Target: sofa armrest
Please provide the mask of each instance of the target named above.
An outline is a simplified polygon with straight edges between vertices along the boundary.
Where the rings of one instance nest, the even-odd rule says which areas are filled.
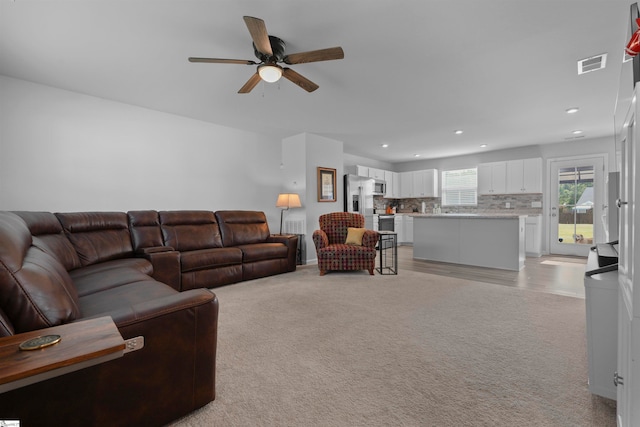
[[[325,247],[329,245],[328,237],[324,231],[322,230],[315,230],[312,236],[314,244],[316,248],[316,251]]]
[[[290,272],[296,270],[297,260],[298,241],[299,237],[295,234],[287,234],[285,235],[270,235],[267,239],[267,243],[282,243],[287,247],[288,271]]]
[[[214,301],[217,307],[217,296],[207,289],[195,289],[149,300],[133,305],[123,305],[121,309],[112,310],[109,314],[120,330],[133,324],[145,322],[152,318],[170,314],[170,313],[191,308]]]
[[[366,247],[375,247],[378,242],[379,238],[379,233],[376,231],[367,229],[363,235],[362,241],[362,245]]]
[[[153,246],[155,247],[151,247],[139,248],[135,251],[136,255],[144,255],[153,253],[174,251],[175,250],[173,247],[169,246]]]
[[[217,338],[218,302],[215,294],[204,288],[170,295],[136,305],[128,312],[114,313],[114,320],[123,338],[144,337],[144,346],[117,359],[4,393],[0,401],[0,414],[11,419],[20,419],[24,425],[50,425],[52,420],[63,419],[70,426],[105,425],[166,425],[215,399],[215,369]]]
[[[158,281],[166,284],[179,291],[181,290],[181,278],[180,253],[174,250],[170,247],[152,247],[148,248],[142,248],[136,251],[136,256],[144,258],[151,262],[153,269],[152,277]]]

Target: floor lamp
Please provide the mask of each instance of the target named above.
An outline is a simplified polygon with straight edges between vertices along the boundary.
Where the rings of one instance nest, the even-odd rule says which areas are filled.
[[[300,200],[299,195],[295,193],[282,193],[278,195],[278,198],[276,203],[276,207],[281,208],[280,234],[282,234],[283,222],[283,217],[284,211],[293,208],[298,208],[302,207]]]

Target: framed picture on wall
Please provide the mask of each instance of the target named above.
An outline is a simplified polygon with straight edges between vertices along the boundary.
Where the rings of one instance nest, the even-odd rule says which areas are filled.
[[[336,169],[319,167],[317,169],[318,193],[318,202],[336,202]]]

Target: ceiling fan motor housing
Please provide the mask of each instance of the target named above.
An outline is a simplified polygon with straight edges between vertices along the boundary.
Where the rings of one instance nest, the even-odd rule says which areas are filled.
[[[272,50],[273,55],[270,56],[257,50],[254,42],[253,45],[255,55],[260,61],[265,63],[282,62],[285,56],[285,50],[286,46],[285,42],[281,39],[277,37],[273,36],[269,36],[269,39]]]

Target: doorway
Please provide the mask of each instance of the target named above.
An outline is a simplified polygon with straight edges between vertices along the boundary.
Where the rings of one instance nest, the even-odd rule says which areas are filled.
[[[549,236],[549,252],[553,254],[583,256],[587,256],[590,248],[603,235],[602,218],[604,174],[604,156],[597,157],[562,159],[555,159],[550,161],[549,173],[550,197]]]

